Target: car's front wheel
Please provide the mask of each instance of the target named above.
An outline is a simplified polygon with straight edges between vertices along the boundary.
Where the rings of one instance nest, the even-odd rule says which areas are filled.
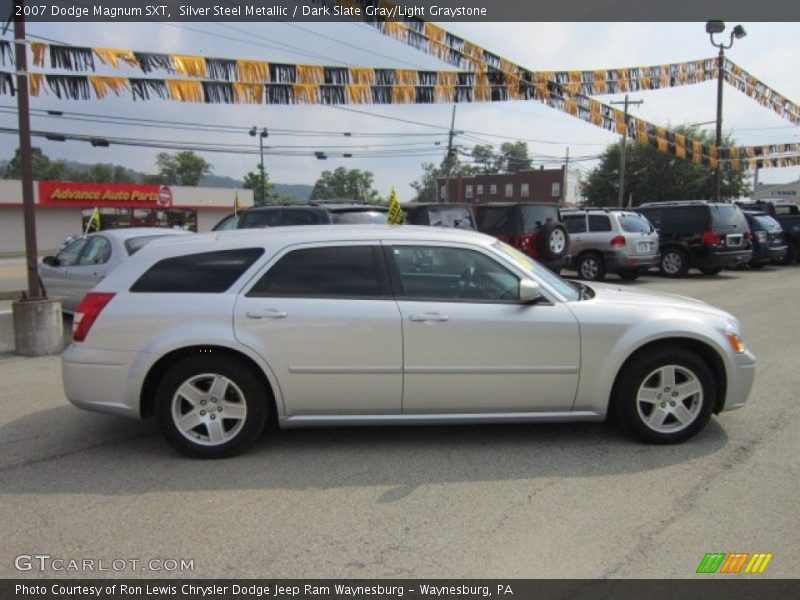
[[[615,386],[611,409],[613,415],[626,431],[643,442],[662,444],[678,443],[689,439],[705,426],[712,414],[716,395],[715,381],[712,373],[705,361],[692,351],[674,347],[653,350],[634,357],[624,368]]]
[[[158,388],[156,398],[156,413],[161,430],[169,442],[183,453],[193,457],[212,458],[231,456],[241,451],[254,441],[264,429],[268,413],[268,399],[263,383],[249,367],[231,357],[211,354],[207,355],[191,356],[178,361],[167,370]]]

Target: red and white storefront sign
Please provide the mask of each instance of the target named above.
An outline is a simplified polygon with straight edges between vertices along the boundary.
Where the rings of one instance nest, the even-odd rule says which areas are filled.
[[[172,192],[168,186],[143,184],[93,183],[81,182],[39,181],[39,204],[43,206],[104,207],[136,208],[141,207],[172,207],[173,199]]]

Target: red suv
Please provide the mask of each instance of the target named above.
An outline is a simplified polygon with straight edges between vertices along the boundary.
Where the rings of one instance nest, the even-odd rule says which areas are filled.
[[[474,206],[478,231],[494,236],[540,262],[555,272],[566,266],[568,257],[569,237],[561,218],[557,205],[544,203],[489,203]]]

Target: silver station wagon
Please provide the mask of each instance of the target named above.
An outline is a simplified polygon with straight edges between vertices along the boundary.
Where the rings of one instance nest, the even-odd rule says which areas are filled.
[[[63,352],[63,379],[67,397],[78,407],[136,418],[156,417],[167,440],[188,455],[207,457],[232,455],[254,441],[271,420],[281,427],[504,422],[601,421],[612,415],[632,436],[649,443],[680,443],[700,431],[713,414],[743,406],[754,382],[755,359],[743,342],[740,322],[730,314],[693,299],[605,285],[567,282],[503,242],[475,232],[426,227],[378,226],[294,227],[220,232],[152,241],[111,273],[84,298],[74,317],[74,342]]]

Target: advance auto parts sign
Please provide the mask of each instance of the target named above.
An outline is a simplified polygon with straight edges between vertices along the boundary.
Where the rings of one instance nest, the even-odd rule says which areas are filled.
[[[49,206],[113,207],[166,207],[172,205],[172,194],[169,187],[156,184],[151,185],[103,183],[67,182],[57,181],[39,181],[39,204]]]

